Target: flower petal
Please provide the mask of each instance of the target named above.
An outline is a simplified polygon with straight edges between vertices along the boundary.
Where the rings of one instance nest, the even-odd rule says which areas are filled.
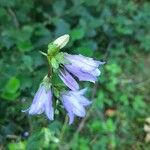
[[[52,104],[52,94],[50,90],[48,91],[47,92],[47,99],[44,106],[45,106],[45,113],[50,120],[54,120],[54,110]]]
[[[68,112],[69,120],[69,125],[73,123],[74,119],[74,115],[73,112]]]
[[[30,107],[29,110],[29,114],[34,115],[35,114],[39,114],[43,113],[44,109],[44,103],[45,101],[44,100],[46,99],[45,88],[46,87],[43,86],[39,87],[39,88],[34,97],[33,102]]]
[[[72,112],[76,115],[80,117],[84,117],[85,115],[85,110],[83,106],[81,105],[80,104],[74,97],[66,96],[63,97],[63,98],[66,103],[68,103],[69,106],[70,104],[70,108]]]
[[[84,55],[74,55],[66,54],[65,57],[72,65],[78,67],[83,70],[86,71],[91,71],[99,67],[99,65],[104,64],[104,63],[99,61],[93,60],[93,58],[82,56]]]
[[[100,76],[101,72],[98,68],[94,70],[90,73],[94,76]]]
[[[68,91],[64,93],[62,93],[61,99],[64,107],[67,111],[68,112],[69,120],[69,124],[73,123],[73,122],[75,115],[81,117],[85,117],[86,113],[85,111],[85,107],[91,104],[92,102],[90,101],[85,97],[83,95],[86,91],[86,89],[82,89],[84,90],[76,91]]]
[[[64,69],[64,74],[61,70],[59,76],[64,83],[72,90],[78,90],[79,88],[79,86],[75,79],[65,70]]]
[[[81,97],[77,96],[76,97],[79,103],[83,105],[84,106],[88,106],[93,102],[90,101],[86,98],[82,96]]]
[[[75,98],[82,106],[88,106],[93,102],[90,101],[88,101],[90,100],[83,96],[84,92],[85,94],[86,89],[82,89],[84,90],[76,91],[72,91],[68,93]]]
[[[77,94],[82,96],[83,95],[86,93],[87,89],[88,88],[83,88],[85,89],[82,89],[78,91],[76,91]]]
[[[72,108],[69,103],[66,102],[68,101],[62,100],[63,104],[65,108],[68,113],[69,119],[69,124],[72,124],[74,120],[74,115],[72,111]]]
[[[92,72],[87,73],[89,72],[83,72],[80,68],[72,66],[73,65],[65,65],[66,69],[79,79],[81,81],[89,81],[95,83],[95,80],[96,82],[97,78],[91,74],[90,73]]]

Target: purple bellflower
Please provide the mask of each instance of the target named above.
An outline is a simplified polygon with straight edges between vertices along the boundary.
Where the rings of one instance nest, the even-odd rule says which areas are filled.
[[[86,91],[86,89],[83,89],[79,91],[70,91],[62,94],[61,100],[62,100],[63,105],[67,112],[69,117],[69,124],[72,124],[74,120],[75,115],[82,118],[83,116],[84,118],[86,114],[85,107],[90,105],[91,104],[91,100],[90,102],[86,97],[83,96]]]
[[[80,55],[73,55],[67,54],[66,53],[65,58],[70,64],[68,64],[64,65],[67,70],[75,76],[81,81],[89,81],[95,83],[95,82],[97,79],[97,78],[100,74],[101,73],[99,69],[98,68],[99,66],[104,64],[104,62],[93,60],[93,58],[87,57]]]
[[[80,81],[89,81],[95,83],[98,77],[101,73],[99,69],[100,66],[104,64],[104,62],[99,61],[93,59],[93,58],[82,56],[84,55],[71,55],[67,53],[60,52],[60,48],[61,49],[68,43],[70,36],[66,34],[58,38],[51,43],[49,43],[48,48],[47,54],[43,52],[40,52],[48,58],[48,61],[50,65],[48,76],[45,77],[42,84],[41,85],[35,95],[32,103],[30,107],[26,110],[23,112],[27,112],[31,115],[33,115],[45,113],[49,120],[53,120],[54,118],[54,110],[52,104],[52,93],[51,89],[52,89],[58,93],[58,97],[56,96],[57,98],[61,100],[62,103],[68,114],[69,120],[69,124],[72,124],[74,120],[75,116],[81,117],[81,118],[85,117],[86,113],[86,107],[90,105],[91,103],[84,95],[86,91],[86,89],[79,90],[79,85],[76,79]],[[61,89],[61,87],[57,89],[57,86],[52,82],[53,72],[58,73],[58,74],[60,78],[64,83],[70,90],[70,91],[61,92],[64,90],[64,84]]]
[[[27,112],[31,115],[42,114],[44,111],[46,115],[50,120],[53,120],[54,116],[54,110],[52,104],[52,94],[51,89],[45,89],[47,88],[43,85],[41,85],[35,95],[32,103],[30,107],[26,110],[23,112],[29,111]]]
[[[91,58],[80,55],[72,55],[65,53],[64,57],[65,59],[68,63],[64,64],[64,73],[60,72],[62,73],[59,75],[63,82],[72,90],[78,90],[79,88],[76,81],[72,76],[72,75],[76,76],[79,80],[80,81],[89,81],[95,83],[95,80],[96,82],[98,75],[99,77],[101,73],[98,67],[104,64],[104,62],[94,60]]]

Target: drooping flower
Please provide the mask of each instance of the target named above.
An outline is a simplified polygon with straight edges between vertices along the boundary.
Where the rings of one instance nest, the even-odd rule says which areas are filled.
[[[76,81],[72,75],[76,76],[79,80],[80,81],[89,81],[95,83],[95,80],[96,82],[98,76],[100,76],[101,72],[100,73],[99,67],[105,63],[105,62],[98,61],[93,59],[93,58],[82,56],[84,55],[72,55],[65,53],[64,55],[64,59],[68,62],[63,64],[65,73],[60,72],[60,74],[59,75],[63,82],[72,90],[78,90],[79,88]]]
[[[71,91],[64,93],[63,93],[61,98],[63,105],[67,112],[69,117],[69,124],[72,124],[74,120],[75,115],[79,117],[85,117],[86,114],[85,107],[90,105],[91,104],[91,100],[90,102],[86,97],[83,96],[86,91],[86,89],[83,89],[79,91]]]
[[[98,75],[99,77],[101,73],[99,69],[99,66],[104,64],[104,62],[93,60],[93,58],[87,57],[80,55],[73,55],[67,54],[66,53],[65,58],[69,63],[64,65],[67,70],[75,76],[81,81],[89,81],[95,83],[95,80],[96,82]]]
[[[26,110],[23,112],[29,111],[27,112],[31,115],[42,114],[44,111],[46,115],[50,120],[53,120],[54,116],[54,110],[52,104],[52,93],[50,87],[49,89],[45,89],[47,88],[43,85],[41,85],[35,95],[32,103],[30,107]]]

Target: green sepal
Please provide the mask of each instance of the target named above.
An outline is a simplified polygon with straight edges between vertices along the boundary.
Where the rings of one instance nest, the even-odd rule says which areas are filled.
[[[64,61],[64,54],[65,53],[61,52],[59,53],[55,56],[55,60],[56,59],[58,63],[63,63]]]
[[[48,50],[47,51],[48,57],[52,58],[55,54],[59,52],[60,49],[59,48],[56,44],[52,43],[48,44]]]
[[[52,85],[51,81],[51,77],[48,77],[48,75],[46,75],[43,80],[41,84],[40,85],[40,86],[44,85],[47,91],[48,90],[50,89]]]
[[[65,60],[64,55],[64,53],[62,52],[59,53],[54,56],[56,57],[52,57],[50,61],[50,63],[52,67],[54,72],[58,72],[58,67],[59,69],[60,64],[69,64],[69,62]]]
[[[63,54],[58,53],[61,55],[58,57],[63,57],[60,59],[60,63],[64,65],[71,64],[68,60],[65,59],[65,55],[69,53],[65,53],[61,52]]]
[[[56,70],[59,68],[59,63],[54,56],[50,61],[50,63],[53,69]]]
[[[60,97],[60,92],[57,88],[53,88],[53,92],[55,97],[58,98]]]

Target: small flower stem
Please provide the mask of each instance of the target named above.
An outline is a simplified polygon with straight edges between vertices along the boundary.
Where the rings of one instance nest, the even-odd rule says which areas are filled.
[[[64,124],[63,125],[59,138],[60,142],[59,145],[59,149],[61,149],[61,144],[66,130],[68,120],[68,116],[66,115]]]
[[[49,60],[47,56],[48,66],[48,76],[51,80],[52,72],[52,67],[49,63]]]
[[[50,64],[48,67],[48,77],[51,78],[52,74],[52,68]]]

